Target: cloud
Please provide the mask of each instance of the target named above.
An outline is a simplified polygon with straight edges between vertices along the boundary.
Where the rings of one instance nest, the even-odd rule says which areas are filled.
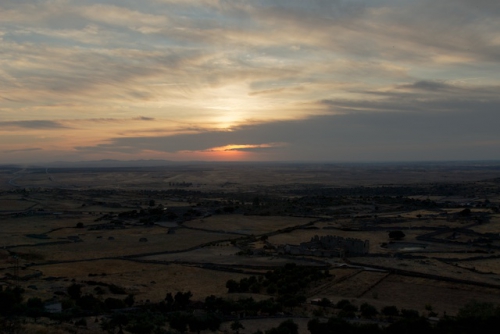
[[[22,149],[18,149],[6,150],[2,151],[5,153],[12,153],[27,152],[40,151],[43,149],[41,148],[26,148]]]
[[[368,146],[397,131],[377,120],[405,127],[410,119],[423,127],[426,122],[442,123],[444,116],[465,134],[470,134],[463,126],[472,111],[490,120],[496,120],[491,112],[498,109],[500,42],[499,2],[487,0],[400,1],[284,0],[202,0],[88,1],[66,0],[5,0],[0,2],[0,89],[1,93],[0,124],[1,129],[35,129],[46,132],[71,126],[79,130],[65,133],[67,140],[81,152],[159,152],[202,151],[229,145],[260,145],[283,141],[290,145],[273,149],[285,158],[329,155],[325,142],[336,141],[343,143],[364,137],[361,128],[374,132]],[[441,138],[437,129],[428,124],[430,138]],[[340,137],[326,136],[326,123]],[[407,137],[409,142],[419,145],[424,141]],[[448,138],[463,142],[458,133]],[[49,120],[24,122],[34,117]],[[496,142],[491,136],[481,142]],[[475,129],[473,138],[482,138]],[[356,150],[345,150],[346,157]]]
[[[295,160],[308,159],[332,161],[339,160],[396,160],[459,159],[464,156],[473,159],[500,159],[500,142],[497,126],[500,122],[498,111],[500,100],[495,94],[493,87],[464,87],[443,83],[450,95],[431,98],[426,94],[428,87],[432,87],[433,83],[416,83],[406,85],[415,94],[413,99],[407,100],[401,97],[400,86],[394,87],[383,95],[383,99],[376,101],[366,101],[324,100],[319,103],[332,110],[333,114],[309,117],[301,120],[277,121],[237,126],[228,131],[200,131],[193,133],[144,137],[124,137],[111,139],[107,142],[95,146],[77,147],[80,152],[119,152],[132,154],[146,151],[167,152],[173,153],[184,151],[205,151],[223,147],[229,150],[261,152],[272,149],[276,159]],[[462,94],[463,100],[455,99],[458,93]],[[269,143],[283,143],[283,145],[273,145]],[[482,100],[486,96],[491,98],[487,101]],[[339,114],[339,109],[345,112]]]
[[[140,116],[133,119],[138,120],[148,121],[155,120],[154,118],[150,117],[142,116]]]
[[[15,128],[36,129],[66,129],[69,128],[56,121],[44,120],[28,120],[24,121],[6,121],[0,122],[0,128]]]
[[[247,148],[234,149],[242,151],[269,151],[265,143],[286,142],[286,146],[272,148],[280,159],[291,160],[311,159],[328,161],[343,160],[395,160],[399,159],[422,160],[439,158],[446,159],[459,159],[462,155],[471,158],[498,159],[500,150],[496,124],[500,121],[496,111],[470,112],[461,112],[453,114],[421,112],[399,113],[363,113],[313,117],[300,121],[283,121],[240,127],[227,132],[215,131],[170,136],[114,138],[108,143],[90,147],[79,147],[80,152],[119,152],[132,154],[147,150],[160,152],[203,151],[228,145],[253,145]],[[489,147],[483,146],[483,142],[490,142]]]
[[[162,28],[168,24],[168,18],[163,15],[158,15],[146,13],[120,6],[97,4],[87,6],[82,6],[81,15],[85,18],[92,21],[99,22],[115,26],[126,27],[135,30],[158,28]]]
[[[452,88],[452,86],[442,82],[432,81],[427,81],[423,80],[425,81],[420,81],[410,84],[405,84],[396,86],[396,88],[401,89],[417,90],[430,91],[434,91],[432,92],[446,90]]]
[[[254,147],[249,147],[234,149],[228,149],[225,151],[232,151],[247,152],[268,153],[274,151],[276,152],[278,149],[275,147],[260,146],[256,146]]]

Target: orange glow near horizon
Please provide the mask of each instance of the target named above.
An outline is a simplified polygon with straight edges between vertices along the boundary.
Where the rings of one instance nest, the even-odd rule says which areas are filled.
[[[183,159],[200,159],[204,160],[225,161],[236,161],[255,160],[256,156],[254,152],[247,150],[249,149],[268,148],[276,146],[278,144],[269,144],[253,145],[247,144],[243,145],[239,144],[239,145],[232,144],[218,147],[214,147],[210,149],[202,151],[184,151],[178,152],[181,154]]]
[[[194,160],[200,160],[223,161],[240,161],[251,160],[251,153],[242,151],[232,150],[208,150],[206,151],[195,151],[197,152],[190,151],[186,151],[180,152],[183,159]]]

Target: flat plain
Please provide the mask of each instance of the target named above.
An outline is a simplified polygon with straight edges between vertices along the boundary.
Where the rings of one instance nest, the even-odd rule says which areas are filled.
[[[116,285],[134,297],[138,304],[163,301],[168,292],[191,291],[194,299],[200,301],[211,295],[227,298],[252,297],[258,300],[269,297],[265,292],[228,293],[226,282],[263,274],[288,263],[323,268],[331,273],[332,279],[304,291],[307,301],[295,316],[311,317],[311,301],[326,297],[334,302],[347,298],[356,305],[368,302],[379,308],[390,305],[429,314],[430,303],[434,313],[453,315],[470,299],[500,303],[500,165],[495,163],[469,164],[320,164],[191,164],[149,168],[27,168],[5,167],[0,169],[0,278],[5,286],[19,285],[26,290],[26,298],[37,297],[45,301],[64,301],[69,284],[81,283],[85,293],[95,293],[95,281],[102,286]],[[369,241],[368,253],[340,251],[327,256],[306,251],[307,244],[314,236]],[[403,238],[390,238],[390,232],[403,232]],[[106,289],[98,298],[104,299],[114,295]],[[287,247],[299,247],[298,253],[288,253]],[[259,327],[249,321],[246,332]]]

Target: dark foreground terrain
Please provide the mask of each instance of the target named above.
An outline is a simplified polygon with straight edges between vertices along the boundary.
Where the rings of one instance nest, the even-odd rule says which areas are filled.
[[[492,162],[474,163],[366,164],[197,164],[142,168],[56,168],[0,166],[0,329],[7,333],[174,333],[178,332],[301,333],[366,333],[477,332],[479,327],[497,326],[500,318],[500,164]]]

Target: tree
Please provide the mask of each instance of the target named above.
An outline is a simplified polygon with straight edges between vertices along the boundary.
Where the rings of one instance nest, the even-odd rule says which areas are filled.
[[[292,320],[290,319],[283,322],[277,327],[266,331],[265,334],[298,334],[298,325]]]
[[[471,210],[468,208],[466,208],[459,212],[459,215],[463,217],[469,217],[471,214]]]
[[[11,317],[0,317],[0,331],[1,333],[5,333],[20,334],[25,333],[24,329],[21,325],[20,319]]]
[[[230,327],[231,329],[232,330],[238,334],[240,329],[244,329],[245,328],[241,323],[240,321],[236,320],[232,322]]]
[[[103,320],[103,321],[100,326],[102,330],[103,330],[109,333],[115,333],[115,330],[117,326],[121,332],[123,332],[122,328],[128,324],[130,320],[127,314],[123,313],[115,313],[108,319],[110,320]]]
[[[189,291],[184,293],[180,292],[177,292],[174,298],[177,309],[185,309],[189,305],[190,299],[192,296],[192,295],[191,291]]]
[[[189,322],[190,322],[190,314],[188,314],[184,312],[175,312],[169,316],[169,321],[170,327],[182,333],[184,333],[187,331]]]
[[[25,291],[22,289],[17,287],[12,290],[10,287],[0,292],[0,315],[9,315],[15,313],[15,309],[22,301],[22,293]]]
[[[135,302],[134,295],[130,294],[124,299],[124,303],[129,307],[132,307]]]
[[[315,319],[312,319],[308,322],[307,327],[311,334],[320,334],[327,333],[327,329],[326,323],[321,323],[318,318],[313,318]]]
[[[418,311],[410,309],[402,309],[401,312],[401,316],[405,318],[418,318],[420,316]]]
[[[169,292],[169,294],[168,292],[165,298],[165,301],[167,305],[167,308],[171,309],[174,303],[174,299],[172,295],[173,294]]]
[[[395,306],[386,306],[381,310],[382,314],[383,314],[387,316],[397,316],[399,315],[399,311],[397,307]]]
[[[120,309],[125,308],[126,305],[125,302],[120,299],[109,297],[111,298],[108,298],[104,301],[106,308],[111,310],[114,309]]]
[[[470,301],[463,307],[458,311],[457,317],[461,319],[476,319],[476,320],[492,318],[496,317],[500,317],[500,306],[495,306],[495,304],[486,302]]]
[[[37,322],[37,318],[43,315],[44,311],[44,305],[41,299],[36,297],[32,298],[30,298],[27,302],[27,307],[26,312],[28,316],[33,318],[35,322]]]
[[[82,285],[76,284],[74,283],[68,287],[67,290],[68,295],[73,299],[76,300],[80,298],[82,293],[81,291]]]
[[[81,307],[83,310],[92,311],[100,311],[101,309],[101,301],[95,297],[91,294],[86,294],[78,299],[76,302],[77,306]],[[123,303],[121,300],[119,301]]]
[[[432,328],[429,322],[425,318],[419,317],[417,318],[406,318],[397,322],[393,323],[387,327],[386,332],[388,334],[415,334],[428,333],[432,332]]]
[[[377,315],[378,313],[377,309],[373,306],[367,303],[363,303],[360,307],[361,315],[366,318],[371,318]]]
[[[405,236],[405,235],[402,231],[398,230],[397,231],[393,231],[389,232],[389,238],[392,239],[399,240],[404,238]]]
[[[328,298],[324,297],[325,298],[322,298],[318,304],[319,306],[326,307],[332,307],[333,305],[333,304]]]
[[[239,289],[239,284],[235,280],[231,279],[226,282],[226,288],[228,288],[228,293],[230,293],[237,292]]]

